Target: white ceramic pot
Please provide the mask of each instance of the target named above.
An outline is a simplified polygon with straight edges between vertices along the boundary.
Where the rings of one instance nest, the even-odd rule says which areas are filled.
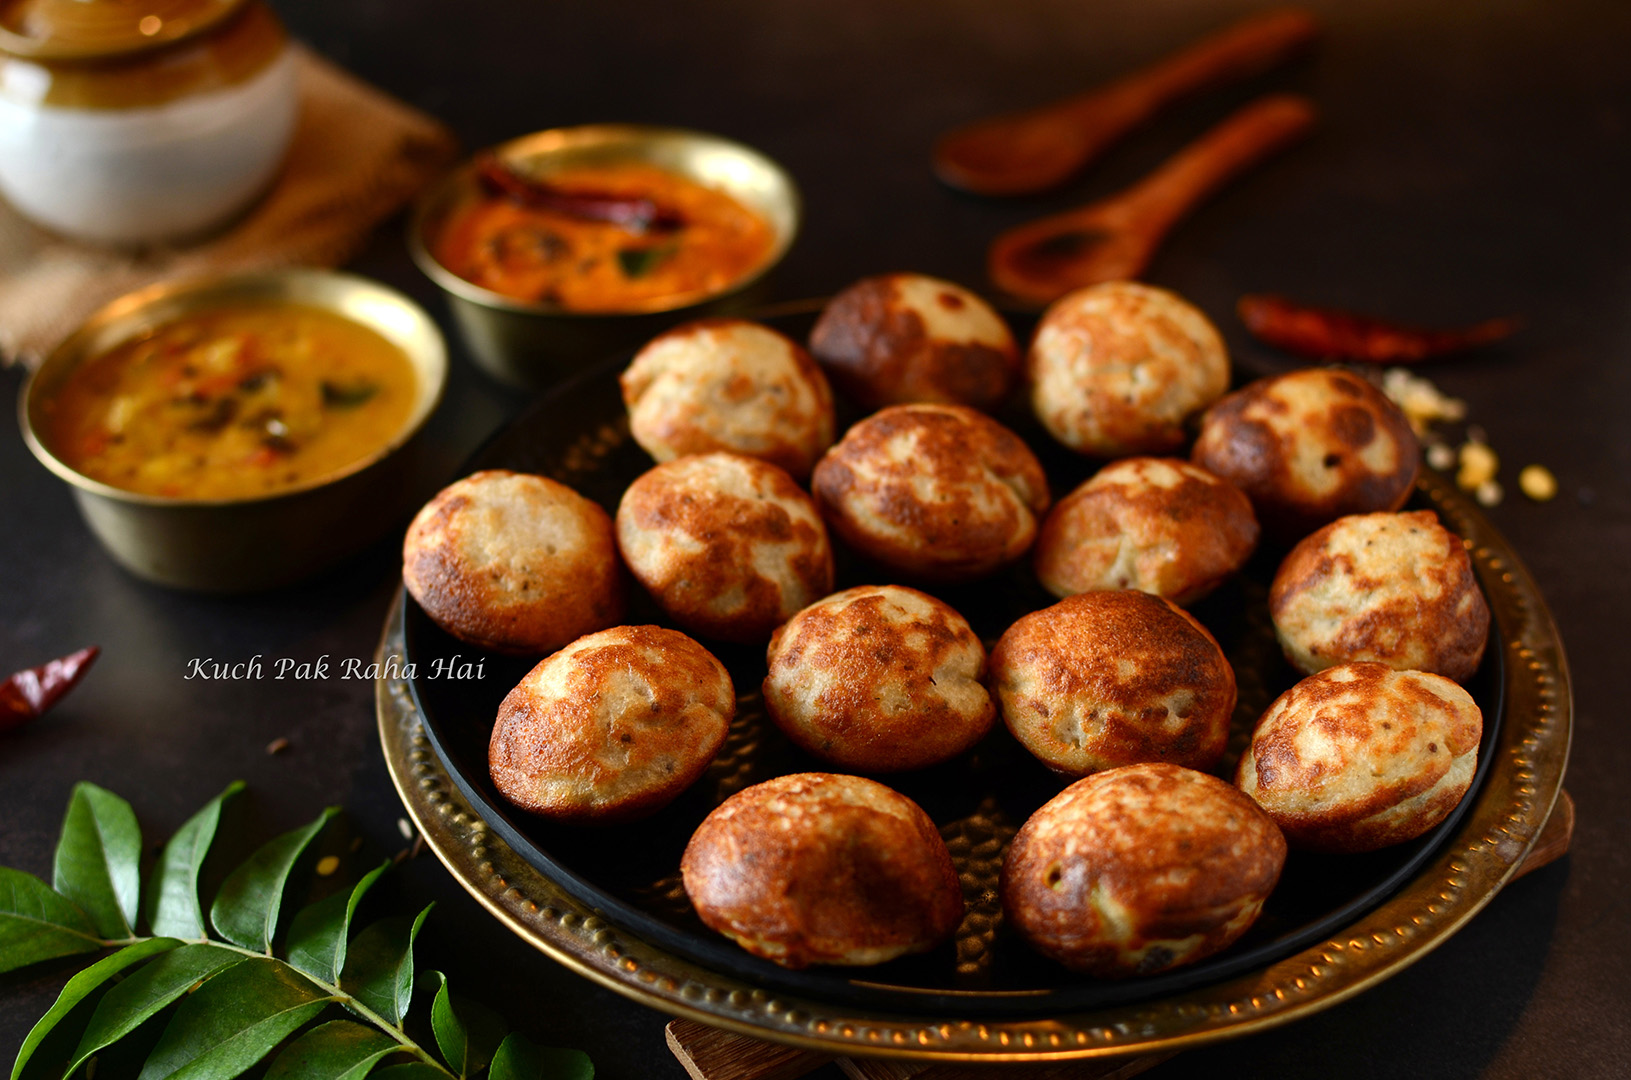
[[[134,5],[122,0],[56,0],[81,21],[27,37],[22,27],[0,24],[0,193],[25,215],[49,229],[88,242],[126,246],[186,240],[215,230],[247,209],[272,183],[294,132],[298,100],[294,62],[281,27],[260,0],[154,0]],[[134,41],[116,34],[116,21],[154,9],[134,22]],[[153,21],[184,26],[169,39],[146,33]],[[85,10],[108,9],[103,21],[87,27]]]

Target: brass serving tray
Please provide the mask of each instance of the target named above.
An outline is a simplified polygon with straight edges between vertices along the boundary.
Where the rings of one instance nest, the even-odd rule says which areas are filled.
[[[876,1012],[770,991],[688,961],[612,924],[523,860],[473,811],[433,751],[407,681],[387,662],[376,685],[378,721],[387,765],[409,815],[433,851],[465,889],[526,942],[587,977],[653,1008],[752,1036],[839,1055],[978,1062],[1040,1061],[1167,1051],[1275,1026],[1329,1007],[1398,972],[1443,942],[1494,897],[1532,848],[1561,789],[1570,741],[1572,702],[1566,662],[1555,625],[1530,575],[1486,518],[1445,479],[1424,470],[1417,494],[1465,539],[1494,616],[1490,648],[1502,650],[1502,718],[1491,767],[1460,827],[1407,886],[1331,938],[1257,971],[1167,997],[1041,1020],[963,1019]],[[381,660],[405,656],[399,593],[378,651]],[[572,449],[591,465],[623,432],[587,432]]]

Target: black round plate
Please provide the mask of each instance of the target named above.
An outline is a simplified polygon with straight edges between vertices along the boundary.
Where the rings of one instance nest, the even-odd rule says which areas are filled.
[[[514,809],[499,796],[488,775],[487,747],[498,704],[534,663],[482,652],[443,633],[409,597],[402,608],[411,688],[433,748],[470,805],[524,859],[612,923],[668,951],[765,988],[862,1008],[963,1017],[1043,1017],[1166,996],[1267,966],[1337,933],[1399,889],[1422,869],[1474,800],[1467,797],[1446,822],[1413,842],[1365,855],[1333,856],[1294,852],[1261,917],[1241,941],[1209,960],[1165,974],[1121,981],[1090,980],[1040,956],[1002,924],[994,890],[1002,849],[1014,829],[1069,782],[1035,762],[1002,727],[960,759],[928,770],[880,778],[921,804],[945,834],[965,883],[969,912],[956,940],[929,953],[863,969],[822,967],[793,971],[750,955],[703,925],[687,903],[678,875],[679,858],[693,830],[713,807],[742,787],[791,772],[831,769],[797,750],[764,718],[757,690],[766,670],[763,650],[706,642],[731,672],[739,694],[739,713],[726,747],[704,778],[670,806],[645,821],[608,827],[564,827]],[[555,476],[614,513],[624,489],[653,462],[629,437],[616,376],[630,356],[611,358],[535,403],[473,456],[466,469],[505,468]],[[1279,654],[1267,613],[1267,586],[1284,551],[1263,550],[1239,577],[1191,610],[1219,639],[1236,672],[1240,692],[1229,758],[1219,772],[1228,776],[1257,716],[1298,677]],[[988,648],[1017,617],[1053,602],[1024,564],[972,585],[934,590],[970,621]],[[1000,418],[1028,441],[1046,467],[1056,500],[1092,474],[1097,464],[1059,448],[1015,401]],[[1467,685],[1486,718],[1474,790],[1483,784],[1502,711],[1500,649],[1488,649],[1482,668]],[[667,622],[636,585],[631,586],[630,623]],[[867,583],[871,572],[840,550],[838,588]],[[812,321],[808,313],[767,317],[765,321],[802,341]],[[458,665],[478,661],[482,678],[449,678]]]

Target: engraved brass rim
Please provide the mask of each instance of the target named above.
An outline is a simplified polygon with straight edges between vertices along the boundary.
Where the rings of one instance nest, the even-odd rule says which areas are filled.
[[[1417,488],[1466,543],[1494,615],[1490,647],[1505,650],[1505,711],[1493,767],[1461,827],[1410,885],[1336,936],[1256,972],[1162,999],[1042,1020],[958,1020],[869,1012],[766,991],[671,955],[607,922],[527,864],[486,826],[457,791],[426,739],[406,684],[385,664],[375,689],[379,728],[390,775],[411,818],[436,856],[473,897],[526,942],[576,972],[647,1006],[754,1037],[838,1055],[969,1062],[1039,1061],[1164,1052],[1275,1027],[1337,1004],[1406,968],[1444,942],[1489,902],[1516,871],[1543,828],[1562,786],[1571,736],[1572,700],[1567,661],[1554,623],[1529,572],[1483,515],[1444,478],[1423,469]],[[403,602],[400,589],[379,648],[379,659],[405,655],[396,608]]]

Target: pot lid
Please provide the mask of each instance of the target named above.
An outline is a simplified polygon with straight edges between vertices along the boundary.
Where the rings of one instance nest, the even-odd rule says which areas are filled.
[[[82,60],[119,56],[168,44],[202,33],[243,7],[248,0],[0,0],[0,51],[43,60]]]

